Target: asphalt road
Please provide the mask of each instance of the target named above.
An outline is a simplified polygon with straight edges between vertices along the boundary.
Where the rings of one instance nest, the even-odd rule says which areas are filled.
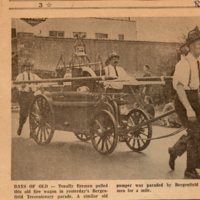
[[[18,122],[18,113],[12,113],[12,180],[35,180],[39,179],[48,180],[75,180],[80,179],[84,180],[99,179],[105,179],[109,180],[120,179],[182,179],[183,177],[185,166],[185,154],[177,160],[175,171],[170,171],[168,164],[168,154],[167,150],[180,136],[180,134],[172,137],[160,140],[152,141],[148,148],[141,153],[131,152],[125,143],[119,143],[115,151],[110,156],[103,156],[96,152],[90,142],[85,143],[78,140],[73,133],[69,132],[56,131],[53,140],[49,145],[43,146],[39,146],[31,139],[29,139],[29,132],[28,121],[26,124],[20,137],[16,133]],[[159,127],[153,127],[153,136],[157,136],[167,134],[175,129]]]

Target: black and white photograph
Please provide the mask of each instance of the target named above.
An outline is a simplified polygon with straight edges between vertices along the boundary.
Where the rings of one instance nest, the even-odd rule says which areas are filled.
[[[17,18],[11,18],[11,129],[11,180],[121,180],[160,179],[164,180],[185,179],[200,179],[200,95],[199,91],[200,81],[200,17],[118,17],[113,17]]]

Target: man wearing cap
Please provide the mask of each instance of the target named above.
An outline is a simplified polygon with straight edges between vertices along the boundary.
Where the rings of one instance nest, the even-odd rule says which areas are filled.
[[[105,72],[105,76],[108,77],[116,77],[117,80],[124,80],[122,81],[131,80],[135,80],[134,78],[130,77],[124,69],[118,65],[119,63],[119,55],[116,53],[114,52],[110,54],[105,63],[106,65],[105,69],[104,67]],[[107,84],[106,87],[113,90],[119,90],[123,88],[123,84],[119,82],[115,82],[115,80],[111,81],[107,81],[106,84]]]
[[[27,119],[29,111],[29,108],[34,96],[34,92],[37,90],[37,86],[32,84],[22,84],[18,86],[19,94],[19,98],[18,100],[20,109],[19,114],[19,126],[17,132],[17,133],[20,137],[22,130],[23,126],[25,123]],[[40,80],[40,77],[33,73],[32,70],[34,64],[33,63],[31,60],[26,60],[24,64],[23,65],[23,69],[24,71],[17,76],[16,81]]]
[[[199,166],[200,156],[200,106],[198,94],[199,90],[200,82],[200,66],[199,62],[200,58],[200,31],[198,27],[197,27],[189,32],[187,37],[186,44],[189,50],[188,54],[181,57],[181,60],[177,63],[174,74],[173,81],[173,86],[177,94],[175,100],[175,107],[177,114],[178,114],[183,126],[187,129],[187,136],[183,135],[175,144],[173,147],[169,148],[169,152],[170,156],[169,165],[173,171],[175,167],[175,159],[180,156],[187,150],[187,166],[185,172],[185,178],[200,179],[200,176],[196,170]]]

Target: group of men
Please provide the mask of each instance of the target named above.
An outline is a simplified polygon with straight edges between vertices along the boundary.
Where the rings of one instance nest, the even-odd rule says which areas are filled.
[[[173,86],[176,91],[175,108],[183,126],[187,129],[187,135],[183,135],[175,144],[173,147],[169,148],[169,152],[170,156],[169,163],[171,169],[174,170],[175,166],[175,161],[177,157],[182,155],[185,152],[187,152],[187,166],[185,172],[185,177],[187,178],[200,179],[200,175],[198,173],[196,169],[200,167],[200,106],[198,92],[199,94],[200,78],[200,31],[197,26],[195,29],[189,32],[187,37],[186,44],[188,51],[187,55],[182,56],[181,60],[176,64],[173,80]],[[34,92],[36,88],[29,84],[22,84],[19,88],[20,95],[19,96],[19,104],[20,108],[19,127],[17,133],[19,135],[21,135],[23,125],[26,121],[28,114],[30,105],[33,98]],[[119,66],[119,55],[113,52],[108,58],[106,62],[105,72],[105,76],[115,77],[119,80],[123,80],[132,79],[126,72],[123,68]],[[16,79],[17,81],[36,80],[40,79],[36,74],[32,73],[33,64],[29,62],[24,64],[24,72],[18,75]],[[122,89],[120,84],[113,84],[111,89],[116,90]]]

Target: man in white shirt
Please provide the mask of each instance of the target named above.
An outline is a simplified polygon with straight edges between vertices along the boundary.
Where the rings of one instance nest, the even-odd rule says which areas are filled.
[[[169,164],[172,170],[174,170],[175,164],[175,160],[177,156],[181,156],[187,150],[187,167],[185,171],[185,177],[187,178],[200,179],[200,176],[196,170],[196,169],[200,167],[200,106],[198,94],[200,85],[200,31],[198,27],[197,27],[188,33],[186,45],[188,46],[189,50],[188,54],[181,57],[181,60],[177,63],[174,74],[173,81],[173,86],[176,91],[177,95],[175,101],[175,108],[183,126],[187,128],[187,136],[182,136],[173,147],[169,148],[170,157]]]
[[[117,53],[113,52],[114,53],[110,54],[105,63],[106,65],[105,69],[104,67],[105,75],[107,77],[116,77],[116,80],[118,81],[112,80],[114,81],[106,81],[105,84],[105,88],[107,88],[114,91],[121,90],[123,87],[123,82],[121,82],[118,80],[125,81],[129,81],[127,80],[136,81],[133,77],[129,76],[128,74],[123,68],[118,65],[119,63],[119,55]]]
[[[38,88],[36,84],[21,84],[17,87],[19,91],[19,101],[18,99],[20,109],[19,114],[19,126],[17,132],[18,135],[21,135],[22,129],[27,119],[29,111],[30,106],[32,101],[34,97],[34,93]],[[40,80],[40,77],[33,73],[32,70],[33,66],[33,62],[30,60],[26,60],[23,66],[24,71],[21,73],[16,77],[16,81],[21,81],[36,80]]]

